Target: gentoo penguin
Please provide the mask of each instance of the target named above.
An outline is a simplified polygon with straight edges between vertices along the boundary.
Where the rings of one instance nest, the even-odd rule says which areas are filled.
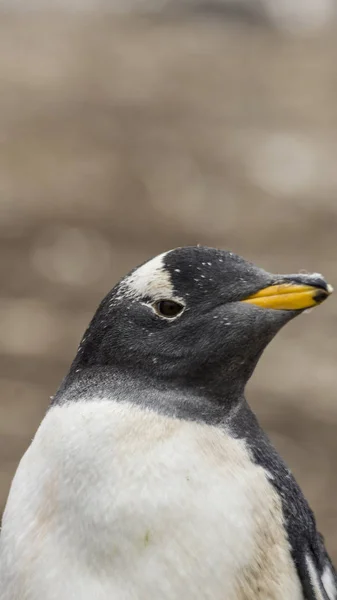
[[[75,358],[14,477],[3,519],[0,547],[0,599],[6,600],[337,600],[336,574],[315,524],[314,516],[296,481],[268,439],[244,398],[245,386],[267,344],[283,326],[304,310],[323,301],[333,290],[319,274],[272,275],[230,252],[200,246],[180,248],[163,254],[138,267],[117,284],[100,305],[83,338]]]

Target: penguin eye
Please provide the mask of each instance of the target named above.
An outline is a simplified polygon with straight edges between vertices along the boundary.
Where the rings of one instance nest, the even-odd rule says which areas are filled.
[[[180,314],[183,310],[183,305],[175,301],[169,300],[162,300],[154,303],[154,308],[158,315],[167,318],[173,318]]]

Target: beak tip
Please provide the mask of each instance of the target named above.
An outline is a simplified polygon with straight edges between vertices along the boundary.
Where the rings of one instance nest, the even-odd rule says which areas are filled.
[[[329,289],[325,289],[317,288],[317,290],[313,295],[312,297],[314,302],[316,303],[316,305],[320,304],[329,297],[330,293],[328,290]]]

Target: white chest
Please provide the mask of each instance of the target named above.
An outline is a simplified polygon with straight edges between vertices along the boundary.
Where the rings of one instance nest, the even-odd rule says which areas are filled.
[[[216,428],[167,418],[133,406],[105,401],[95,401],[55,407],[46,416],[31,446],[22,460],[13,483],[4,519],[1,547],[0,580],[5,591],[4,600],[159,600],[176,600],[183,596],[185,600],[301,600],[302,596],[283,531],[279,499],[260,468],[251,463],[243,442],[235,440]]]

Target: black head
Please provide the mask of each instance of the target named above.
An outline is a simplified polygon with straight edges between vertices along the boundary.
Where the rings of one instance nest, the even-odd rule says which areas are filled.
[[[236,395],[241,393],[263,350],[280,328],[303,310],[323,300],[331,291],[320,275],[295,275],[283,276],[270,274],[230,252],[200,246],[179,248],[160,255],[135,269],[112,289],[100,305],[82,341],[64,386],[81,375],[97,368],[125,373],[125,377],[144,378],[171,387],[202,389],[214,394],[227,392]]]

